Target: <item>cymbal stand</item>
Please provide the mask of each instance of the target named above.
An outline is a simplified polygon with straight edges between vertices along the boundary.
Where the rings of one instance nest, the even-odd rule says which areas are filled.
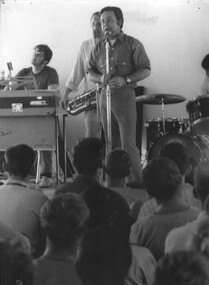
[[[165,125],[165,112],[164,108],[165,104],[164,105],[164,100],[162,97],[162,105],[161,103],[162,107],[162,113],[163,127],[163,134],[165,135],[166,134]]]
[[[110,89],[109,84],[107,84],[106,89],[106,100],[107,118],[107,147],[106,145],[107,150],[107,154],[111,151],[112,147],[112,136],[111,119],[111,93]],[[108,76],[110,71],[109,64],[109,52],[110,48],[109,39],[109,34],[107,34],[106,37],[106,73]]]

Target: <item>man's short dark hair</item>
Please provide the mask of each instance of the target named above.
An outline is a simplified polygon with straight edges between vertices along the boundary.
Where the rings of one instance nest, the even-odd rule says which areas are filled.
[[[189,153],[187,149],[182,143],[178,142],[171,142],[167,144],[160,150],[159,156],[162,157],[166,157],[170,159],[175,162],[179,169],[181,174],[184,175],[185,175],[187,170],[188,170],[189,164],[190,162]]]
[[[148,162],[148,163],[142,172],[142,179],[146,189],[151,196],[156,198],[159,201],[167,200],[171,198],[176,192],[182,181],[182,177],[178,168],[176,164],[171,160],[167,158],[163,158],[159,157],[160,158],[155,158]]]
[[[48,62],[46,63],[47,65],[50,61],[53,55],[53,53],[51,49],[46,45],[44,44],[39,44],[41,45],[36,45],[34,49],[38,49],[39,51],[44,52],[44,59]]]
[[[82,198],[78,194],[72,193],[66,193],[62,194],[59,194],[54,197],[48,201],[42,206],[41,211],[41,223],[47,237],[52,241],[54,245],[60,247],[71,246],[75,244],[83,235],[85,233],[87,220],[88,219],[89,211],[85,203]]]
[[[130,158],[127,152],[123,150],[119,149],[114,149],[116,150],[113,150],[107,155],[106,160],[105,166],[105,170],[109,177],[116,178],[122,178],[126,177],[130,174],[130,170],[131,164]]]
[[[25,144],[19,144],[11,147],[6,150],[5,155],[5,162],[4,169],[11,175],[19,176],[23,178],[29,175],[33,169],[34,164],[36,159],[36,154],[34,150],[29,146]]]
[[[131,264],[131,251],[130,246],[128,240],[121,237],[116,237],[116,233],[114,233],[114,229],[106,229],[104,230],[98,229],[88,232],[84,239],[82,243],[77,262],[78,273],[84,285],[108,285],[119,285],[123,284],[129,268]]]
[[[206,70],[209,69],[209,54],[207,54],[203,59],[201,63],[202,68]]]
[[[83,190],[82,196],[90,212],[90,215],[88,221],[88,229],[101,228],[112,226],[119,232],[129,238],[131,226],[135,221],[132,215],[132,213],[127,203],[122,196],[108,188],[104,187],[98,183],[95,183]]]
[[[73,158],[73,163],[79,174],[89,175],[91,176],[95,174],[97,170],[97,169],[102,167],[102,146],[101,142],[98,138],[94,137],[90,138],[85,138],[79,141],[77,145],[74,147]]]
[[[110,11],[114,12],[115,16],[117,20],[118,21],[116,22],[121,21],[121,29],[122,29],[124,21],[122,10],[118,7],[110,6],[106,6],[108,7],[104,7],[101,11],[101,14],[106,11]]]

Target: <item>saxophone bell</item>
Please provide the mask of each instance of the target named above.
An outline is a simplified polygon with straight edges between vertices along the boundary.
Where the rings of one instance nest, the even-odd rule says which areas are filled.
[[[98,91],[97,88],[96,89],[90,90],[86,92],[84,92],[75,97],[71,99],[67,102],[66,112],[67,112],[71,115],[77,115],[85,111],[95,108],[96,104],[96,95]],[[99,91],[101,89],[100,87]]]

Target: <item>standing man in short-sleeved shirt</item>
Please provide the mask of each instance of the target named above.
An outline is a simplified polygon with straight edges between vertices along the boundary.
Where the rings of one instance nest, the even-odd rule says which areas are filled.
[[[141,165],[139,151],[136,145],[136,119],[137,115],[136,111],[135,90],[134,90],[137,86],[137,82],[142,80],[150,75],[150,62],[143,45],[139,40],[127,35],[122,31],[123,23],[123,15],[121,9],[117,7],[106,7],[101,10],[101,20],[102,28],[107,38],[107,34],[110,46],[109,53],[109,75],[106,74],[106,40],[101,40],[97,45],[91,54],[88,71],[89,77],[93,82],[102,84],[104,87],[101,92],[99,100],[99,104],[101,109],[102,122],[107,142],[107,131],[106,90],[105,86],[108,84],[111,92],[112,138],[112,149],[119,147],[127,151],[131,160],[131,180],[134,181],[141,182]]]

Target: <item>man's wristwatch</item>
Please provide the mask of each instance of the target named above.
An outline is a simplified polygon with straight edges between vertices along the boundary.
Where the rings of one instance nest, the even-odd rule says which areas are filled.
[[[130,78],[127,76],[126,77],[126,83],[128,84],[132,82]]]

